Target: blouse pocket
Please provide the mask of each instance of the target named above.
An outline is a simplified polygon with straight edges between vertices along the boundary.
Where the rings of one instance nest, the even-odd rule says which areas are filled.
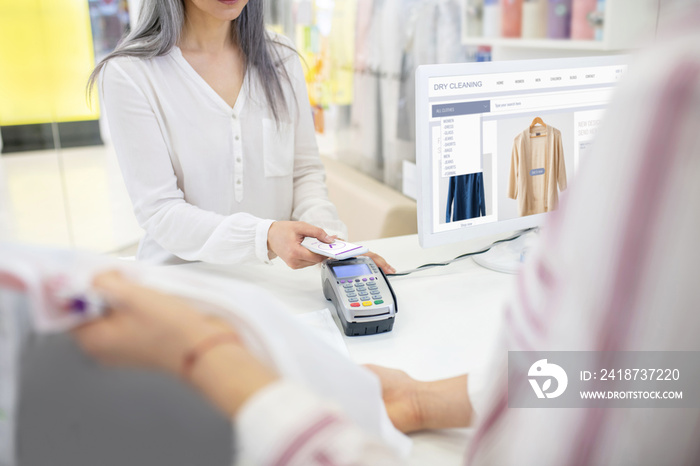
[[[262,136],[264,164],[264,172],[266,177],[289,176],[293,174],[294,156],[294,138],[293,125],[289,123],[280,122],[278,126],[275,120],[264,118]]]

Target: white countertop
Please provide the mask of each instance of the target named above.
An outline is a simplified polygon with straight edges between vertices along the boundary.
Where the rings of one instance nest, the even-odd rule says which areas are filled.
[[[392,331],[384,334],[353,337],[342,335],[352,359],[359,364],[370,363],[402,369],[414,377],[423,380],[433,380],[462,374],[484,364],[488,352],[492,350],[501,321],[503,303],[510,291],[515,276],[484,269],[468,258],[444,267],[438,267],[404,276],[389,278],[398,300],[398,314]],[[319,267],[313,267],[293,271],[277,258],[274,265],[235,267],[198,263],[185,266],[205,272],[257,284],[287,303],[291,312],[301,313],[330,308],[340,330],[332,303],[323,297]],[[457,244],[429,249],[419,247],[417,234],[364,242],[372,251],[381,255],[400,272],[428,263],[445,261],[465,253],[478,250],[507,235],[485,238]],[[433,464],[450,465],[463,464],[463,456],[470,433],[470,429],[413,433],[414,445],[410,464],[417,465]]]

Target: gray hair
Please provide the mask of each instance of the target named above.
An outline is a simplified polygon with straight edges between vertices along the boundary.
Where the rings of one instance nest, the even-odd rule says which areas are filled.
[[[282,58],[273,44],[288,47],[287,45],[273,40],[267,36],[264,26],[263,0],[250,0],[237,19],[233,21],[231,29],[232,38],[240,45],[245,57],[246,74],[254,67],[260,75],[267,101],[277,123],[282,113],[286,114],[288,110],[282,86],[282,80],[290,81],[286,68],[282,65]],[[118,45],[115,50],[99,62],[89,77],[87,89],[89,95],[93,88],[101,70],[109,60],[118,57],[126,57],[151,58],[167,54],[178,42],[185,20],[184,0],[143,0],[138,17],[138,22],[134,28]]]

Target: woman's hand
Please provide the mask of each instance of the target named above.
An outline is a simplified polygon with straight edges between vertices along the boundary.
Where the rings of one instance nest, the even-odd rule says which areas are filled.
[[[246,399],[258,390],[276,379],[275,374],[255,358],[242,344],[235,329],[225,321],[199,313],[186,300],[137,285],[117,272],[107,272],[97,276],[94,281],[94,289],[105,298],[110,308],[106,316],[86,324],[73,331],[74,335],[83,350],[103,363],[112,365],[140,367],[162,370],[177,376],[184,376],[185,358],[197,345],[219,336],[226,336],[226,342],[207,349],[198,355],[187,374],[188,381],[201,391],[226,415],[233,416]]]
[[[369,252],[363,255],[370,257],[376,264],[376,265],[384,271],[386,275],[396,273],[396,270],[390,265],[387,262],[383,257],[373,252]]]
[[[287,265],[293,269],[298,269],[310,266],[323,261],[326,257],[314,253],[305,248],[300,244],[305,237],[313,237],[325,243],[331,243],[337,238],[327,234],[323,229],[309,224],[305,222],[295,221],[274,221],[270,227],[268,233],[268,250],[280,257]]]
[[[328,235],[323,229],[304,222],[294,221],[274,221],[270,227],[268,234],[268,249],[278,256],[293,269],[298,269],[306,267],[322,262],[326,257],[312,252],[300,245],[305,237],[312,237],[326,243],[331,243],[338,238]],[[392,274],[397,271],[388,264],[384,258],[373,252],[369,252],[364,254],[372,259],[386,274]]]

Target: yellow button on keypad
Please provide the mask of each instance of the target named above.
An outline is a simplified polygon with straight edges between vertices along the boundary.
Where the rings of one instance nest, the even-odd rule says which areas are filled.
[[[366,301],[362,303],[364,307],[365,306],[371,306],[373,303],[370,301]]]

